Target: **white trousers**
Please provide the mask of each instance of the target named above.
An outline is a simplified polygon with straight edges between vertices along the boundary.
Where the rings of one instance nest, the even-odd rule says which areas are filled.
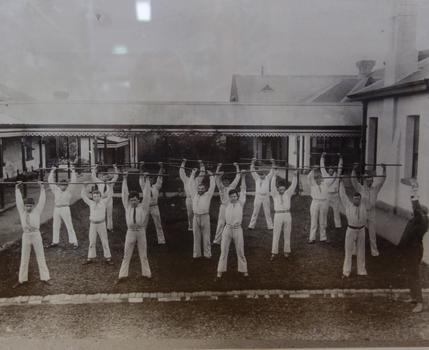
[[[310,206],[311,224],[309,240],[313,242],[316,238],[317,227],[319,227],[320,240],[322,241],[327,239],[326,232],[326,224],[327,200],[313,200]]]
[[[279,248],[279,242],[281,234],[283,228],[284,236],[284,253],[291,253],[291,247],[290,243],[291,233],[292,219],[290,213],[275,213],[274,216],[273,240],[272,243],[272,254],[278,254]]]
[[[22,237],[21,258],[19,272],[19,283],[28,282],[28,269],[29,261],[31,253],[31,248],[33,247],[35,253],[38,266],[40,279],[43,281],[46,281],[50,279],[50,275],[46,263],[44,252],[42,239],[40,231],[28,233],[23,233]]]
[[[328,215],[328,213],[330,206],[333,210],[333,212],[335,227],[337,228],[341,228],[340,206],[340,201],[339,194],[337,193],[328,193],[327,203],[328,207],[326,211],[326,215]],[[326,221],[327,223],[327,218]]]
[[[367,211],[368,216],[367,223],[367,224],[369,236],[371,253],[374,255],[374,254],[378,255],[377,241],[376,236],[376,212],[375,208],[373,208]]]
[[[352,260],[353,252],[356,246],[357,260],[357,271],[359,275],[366,275],[365,258],[365,228],[359,229],[355,229],[347,228],[345,239],[345,255],[343,267],[343,274],[347,276],[350,275],[351,270],[352,266]]]
[[[146,232],[144,228],[140,230],[128,230],[126,234],[124,249],[124,255],[120,269],[119,278],[128,277],[129,271],[129,267],[130,263],[134,250],[136,243],[137,246],[141,264],[141,269],[142,275],[147,277],[151,277],[151,272],[147,256],[147,251]]]
[[[103,250],[104,258],[111,258],[111,254],[109,246],[107,231],[105,222],[95,224],[90,222],[89,235],[89,240],[88,259],[92,259],[96,257],[96,245],[97,235],[99,236],[101,241]]]
[[[223,231],[225,226],[226,221],[225,216],[225,212],[226,206],[223,204],[221,204],[219,208],[219,212],[217,225],[216,232],[214,240],[214,244],[215,243],[219,244],[221,242],[222,236]]]
[[[235,242],[234,243],[237,256],[238,270],[239,272],[246,273],[247,271],[247,262],[244,253],[244,246],[243,231],[241,227],[236,228],[226,225],[223,230],[221,244],[221,252],[218,264],[217,270],[220,274],[227,271],[227,262],[231,241]]]
[[[270,196],[268,195],[262,196],[264,195],[255,194],[254,203],[254,207],[250,222],[248,227],[252,229],[255,228],[256,223],[259,213],[262,204],[264,212],[267,226],[268,230],[273,228],[273,223],[271,218],[270,205]]]
[[[150,206],[149,209],[149,213],[153,220],[155,228],[156,228],[157,236],[158,243],[161,244],[165,243],[165,239],[164,234],[162,227],[160,213],[158,205],[154,206]],[[147,228],[149,220],[149,215],[146,215],[143,224],[143,225],[146,231],[148,229]]]
[[[71,216],[70,207],[55,207],[53,213],[53,236],[52,243],[57,244],[59,243],[61,223],[63,220],[67,230],[69,241],[69,243],[74,244],[78,244],[77,239],[75,231],[73,225]]]
[[[193,250],[193,257],[197,258],[202,256],[201,247],[201,240],[203,245],[203,253],[205,257],[210,258],[211,256],[210,231],[210,218],[209,214],[199,215],[195,214],[193,220],[193,235],[194,239]]]
[[[192,230],[193,224],[193,211],[192,200],[190,197],[186,197],[186,206],[187,210],[188,224],[188,230]]]
[[[107,228],[108,230],[112,230],[113,228],[113,199],[111,198],[107,201],[106,206],[106,212],[107,224]]]

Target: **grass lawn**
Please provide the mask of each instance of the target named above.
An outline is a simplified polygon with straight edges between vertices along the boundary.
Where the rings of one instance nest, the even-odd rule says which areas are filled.
[[[157,246],[156,235],[151,219],[148,230],[148,254],[153,277],[150,281],[139,279],[141,272],[136,248],[130,267],[130,278],[122,284],[114,285],[122,258],[126,229],[124,211],[120,199],[115,197],[114,210],[114,232],[108,234],[114,265],[108,266],[102,262],[101,243],[97,243],[99,261],[95,264],[84,266],[80,264],[86,259],[88,246],[89,208],[80,200],[72,206],[73,220],[80,246],[75,252],[64,245],[54,249],[45,249],[47,263],[51,274],[53,285],[48,287],[39,282],[36,262],[33,253],[30,262],[29,279],[31,283],[14,290],[10,288],[17,280],[20,257],[20,247],[15,247],[0,253],[0,297],[8,297],[18,295],[42,295],[62,293],[72,294],[115,293],[138,291],[184,291],[250,289],[272,289],[375,288],[404,287],[405,277],[398,248],[379,238],[380,257],[371,257],[367,248],[367,263],[368,277],[356,277],[354,269],[350,280],[343,281],[341,277],[344,252],[343,246],[344,242],[345,228],[339,229],[328,228],[329,244],[318,242],[312,245],[306,244],[310,225],[309,206],[311,201],[309,197],[295,196],[292,201],[292,255],[287,259],[282,257],[271,263],[269,259],[271,250],[272,232],[266,229],[262,211],[255,231],[247,230],[253,205],[253,197],[248,196],[243,220],[245,247],[250,277],[245,281],[236,271],[236,260],[233,244],[229,256],[228,271],[221,282],[214,282],[220,250],[219,246],[213,246],[213,259],[193,261],[192,256],[192,233],[187,231],[186,209],[183,198],[159,199],[167,246]],[[219,203],[216,196],[212,202],[211,211],[212,237],[215,232]],[[44,242],[49,244],[52,234],[52,220],[41,226]],[[426,265],[422,265],[423,284],[428,287],[429,270]],[[61,236],[62,242],[66,242],[66,233],[63,225]],[[333,226],[332,213],[329,213],[329,226]]]

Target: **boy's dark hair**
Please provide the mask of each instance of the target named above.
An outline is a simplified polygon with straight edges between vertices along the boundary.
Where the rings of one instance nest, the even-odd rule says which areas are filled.
[[[361,197],[361,194],[358,192],[354,192],[353,197]]]
[[[136,191],[130,191],[129,194],[129,199],[131,199],[135,198],[139,199],[139,193]]]
[[[284,180],[282,180],[278,182],[277,187],[286,187],[286,184]]]
[[[238,191],[236,189],[232,189],[228,192],[228,196],[233,195],[231,194],[236,194],[238,197]]]
[[[27,198],[25,199],[24,200],[24,205],[34,205],[35,203],[35,202],[33,198]]]

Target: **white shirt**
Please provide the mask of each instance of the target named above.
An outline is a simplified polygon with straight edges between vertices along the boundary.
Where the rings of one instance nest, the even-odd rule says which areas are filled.
[[[317,184],[317,183],[314,178],[314,173],[315,172],[311,171],[308,176],[309,183],[311,190],[311,196],[313,200],[326,200],[327,198],[328,193],[328,189],[325,183],[326,182],[322,180],[320,184]]]
[[[242,189],[241,193],[240,193],[238,201],[234,203],[229,202],[226,206],[225,213],[225,221],[227,225],[235,226],[236,227],[241,225],[242,221],[243,213],[243,209],[246,199],[246,191]]]
[[[68,187],[63,191],[60,189],[58,185],[52,183],[55,182],[54,177],[54,171],[51,171],[48,178],[48,183],[50,183],[50,188],[54,195],[55,206],[69,206],[71,202],[72,196],[71,189],[73,185],[68,185]],[[72,171],[71,177],[71,181],[69,182],[76,183],[77,179],[75,171]]]
[[[290,205],[291,197],[293,194],[296,188],[297,184],[297,177],[293,176],[292,182],[289,188],[282,194],[279,193],[277,188],[276,185],[276,176],[273,176],[271,182],[271,194],[273,198],[274,204],[274,210],[277,211],[289,211],[290,209]]]
[[[190,185],[191,195],[194,215],[195,214],[199,215],[204,214],[208,214],[209,212],[211,200],[214,192],[215,186],[215,180],[213,176],[210,176],[210,185],[208,190],[202,195],[198,194],[196,187],[193,183],[195,181],[195,177],[191,176],[190,181]]]
[[[360,193],[362,197],[362,200],[368,210],[371,210],[375,208],[378,194],[386,179],[386,177],[374,178],[374,181],[371,187],[369,187],[366,185],[362,185],[357,181],[354,169],[352,172],[352,176],[351,180],[352,184],[356,191]]]
[[[125,210],[127,227],[130,229],[144,229],[144,221],[147,215],[148,215],[150,199],[150,184],[149,179],[146,179],[146,183],[140,182],[143,192],[143,198],[142,202],[137,205],[134,209],[129,202],[129,193],[127,183],[127,179],[125,178],[123,179],[121,196],[123,204]]]
[[[250,167],[250,169],[252,172],[251,174],[255,181],[255,193],[261,195],[265,195],[269,194],[270,190],[270,182],[274,172],[272,168],[266,177],[263,179],[255,172],[255,168],[253,162]]]
[[[342,172],[343,164],[342,158],[340,158],[337,169],[338,169],[338,172],[334,172],[333,175],[329,175],[329,174],[326,170],[325,166],[324,159],[325,158],[321,157],[320,162],[320,167],[321,173],[323,177],[331,177],[323,180],[323,181],[327,187],[327,190],[329,194],[337,194],[339,190],[339,176],[340,176]]]
[[[91,221],[98,222],[103,221],[105,220],[106,210],[106,206],[107,202],[111,199],[111,194],[109,194],[107,198],[103,198],[97,203],[93,200],[89,199],[89,198],[85,189],[84,187],[81,192],[82,199],[83,199],[85,203],[89,206],[90,210],[90,214],[89,219]]]
[[[159,191],[161,189],[162,185],[162,177],[158,176],[156,183],[154,185],[150,185],[150,189],[149,193],[150,199],[150,206],[153,206],[158,205]],[[145,185],[143,181],[143,177],[139,177],[139,183],[143,193],[144,193],[144,187]]]
[[[345,191],[343,183],[341,183],[339,190],[339,195],[345,209],[345,213],[348,221],[348,225],[356,227],[361,227],[366,225],[368,213],[367,215],[367,208],[362,200],[359,206],[354,205],[349,199]]]
[[[40,217],[46,202],[46,195],[45,190],[46,189],[42,188],[40,194],[39,200],[37,205],[33,209],[29,214],[25,209],[25,207],[21,192],[18,188],[15,192],[16,202],[16,206],[18,210],[20,218],[21,223],[24,233],[39,231],[40,225]]]
[[[112,194],[109,196],[109,200],[112,200],[112,198],[114,191],[114,184],[118,179],[118,174],[114,174],[111,180],[109,180],[105,182],[97,177],[95,173],[96,172],[92,172],[92,179],[96,184],[98,189],[102,195],[108,194],[106,193],[109,192]]]
[[[235,189],[237,186],[240,180],[240,173],[237,172],[237,174],[234,179],[232,183],[227,187],[226,188],[223,184],[220,176],[216,176],[215,179],[218,188],[221,204],[225,205],[229,203],[229,191]]]

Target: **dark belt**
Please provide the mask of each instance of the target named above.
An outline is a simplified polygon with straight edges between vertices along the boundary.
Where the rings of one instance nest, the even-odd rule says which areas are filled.
[[[275,211],[275,214],[280,213],[290,213],[290,210],[278,210],[280,211]]]
[[[206,212],[208,213],[204,213],[200,214],[194,213],[194,215],[199,216],[207,215],[210,213]]]
[[[100,221],[96,221],[90,220],[91,223],[96,224],[100,224],[105,222],[105,219],[104,219]]]
[[[355,230],[359,230],[365,227],[365,225],[364,225],[360,227],[359,227],[348,225],[348,228],[355,229]]]

